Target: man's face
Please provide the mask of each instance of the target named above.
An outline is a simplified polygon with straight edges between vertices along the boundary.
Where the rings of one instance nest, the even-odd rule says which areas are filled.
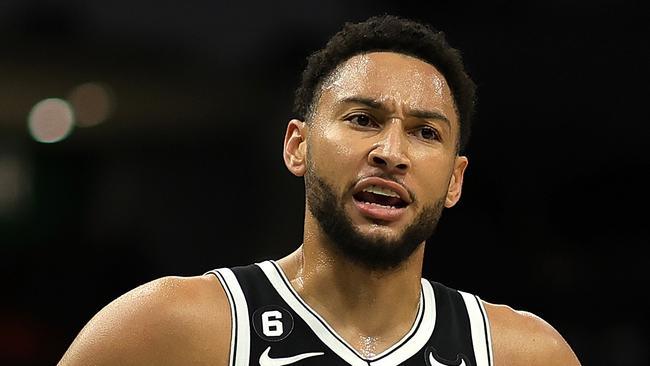
[[[444,77],[431,65],[413,57],[389,52],[376,52],[353,57],[339,66],[332,76],[324,82],[307,134],[307,152],[305,177],[308,208],[336,248],[353,259],[375,269],[389,269],[399,264],[433,233],[443,206],[452,207],[458,199],[466,159],[456,155],[459,126],[452,95]]]

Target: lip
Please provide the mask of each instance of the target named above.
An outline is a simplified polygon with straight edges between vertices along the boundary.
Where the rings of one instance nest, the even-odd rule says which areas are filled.
[[[359,201],[353,198],[352,199],[355,206],[363,216],[373,219],[378,220],[385,222],[391,222],[396,221],[402,217],[405,213],[407,207],[397,208],[383,207],[381,206]]]
[[[367,177],[369,178],[364,178],[358,182],[353,191],[353,195],[360,192],[364,189],[370,186],[375,185],[380,187],[389,189],[397,193],[402,200],[407,203],[407,205],[412,203],[412,199],[406,189],[401,185],[395,182],[384,179],[377,177]]]

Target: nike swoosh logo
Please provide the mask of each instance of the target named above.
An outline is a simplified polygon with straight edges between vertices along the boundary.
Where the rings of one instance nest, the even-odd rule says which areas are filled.
[[[291,364],[310,357],[320,356],[324,354],[323,352],[319,352],[305,353],[289,357],[281,358],[270,358],[269,354],[271,347],[269,346],[262,354],[259,359],[260,366],[282,366]]]
[[[435,359],[436,358],[432,355],[434,354],[430,352],[429,355],[429,362],[431,366],[452,366],[450,365],[444,364]],[[464,359],[461,358],[461,361],[459,365],[457,366],[466,366]]]

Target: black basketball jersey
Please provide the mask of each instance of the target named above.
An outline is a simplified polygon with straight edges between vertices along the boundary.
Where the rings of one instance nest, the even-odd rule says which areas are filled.
[[[492,366],[493,362],[489,325],[482,303],[477,296],[451,289],[440,284],[422,279],[419,309],[413,326],[403,338],[387,350],[371,358],[365,358],[336,333],[334,329],[297,294],[279,266],[272,260],[243,267],[225,268],[209,271],[218,278],[226,292],[231,307],[232,329],[229,366],[258,365],[262,366],[307,365],[319,365],[335,366],[342,365],[365,366],[415,365],[435,366]]]

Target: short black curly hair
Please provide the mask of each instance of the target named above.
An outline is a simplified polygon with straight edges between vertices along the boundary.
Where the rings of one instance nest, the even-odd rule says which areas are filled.
[[[476,86],[466,72],[460,51],[449,45],[443,32],[435,30],[428,24],[392,15],[383,15],[372,17],[360,23],[345,23],[343,29],[330,38],[325,47],[311,54],[307,59],[307,65],[303,72],[301,83],[295,93],[294,110],[298,118],[307,121],[311,120],[314,107],[318,99],[321,85],[341,64],[356,55],[379,51],[390,51],[418,58],[436,67],[446,79],[453,95],[460,123],[460,135],[457,148],[461,152],[465,149],[471,130],[471,121],[475,110],[476,98]]]

